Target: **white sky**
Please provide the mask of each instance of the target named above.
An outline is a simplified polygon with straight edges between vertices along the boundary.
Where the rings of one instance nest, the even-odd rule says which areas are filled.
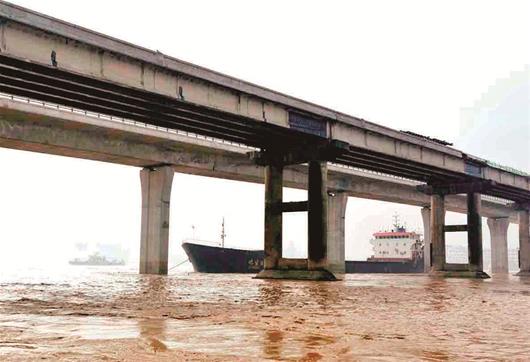
[[[16,4],[197,64],[399,130],[408,130],[453,142],[464,151],[528,171],[530,166],[530,1],[284,1],[112,1],[16,0]],[[140,222],[140,191],[138,169],[89,161],[0,149],[0,162],[3,171],[0,177],[0,261],[54,258],[60,261],[69,256],[76,242],[116,242],[130,248],[133,256],[138,254]],[[179,252],[180,239],[191,235],[191,224],[196,225],[198,237],[218,240],[220,219],[227,217],[228,244],[258,248],[263,246],[263,186],[182,175],[176,175],[172,197],[171,222],[171,252]],[[364,258],[370,255],[368,239],[373,231],[391,224],[391,215],[397,210],[409,226],[422,229],[419,208],[350,198],[347,215],[347,257]],[[301,248],[306,237],[304,215],[287,218],[286,241],[293,240]],[[510,230],[510,246],[518,245],[514,226]],[[304,192],[291,191],[287,197],[304,199]],[[449,215],[448,222],[454,221],[462,217]],[[490,241],[485,229],[485,244]]]

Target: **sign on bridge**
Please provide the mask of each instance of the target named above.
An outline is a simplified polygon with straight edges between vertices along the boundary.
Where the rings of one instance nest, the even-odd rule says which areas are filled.
[[[322,137],[327,137],[327,126],[325,121],[297,113],[289,112],[289,124],[290,128],[306,133],[316,135]]]

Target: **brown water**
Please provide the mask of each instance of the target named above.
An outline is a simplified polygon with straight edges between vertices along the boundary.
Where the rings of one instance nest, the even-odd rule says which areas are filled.
[[[180,274],[167,277],[143,276],[120,268],[108,269],[103,268],[79,269],[71,268],[51,276],[35,271],[14,275],[0,274],[0,360],[131,360],[135,361],[158,360],[340,360],[530,360],[530,280],[514,277],[494,278],[490,280],[436,279],[421,275],[348,275],[344,282],[310,282],[253,280],[250,275],[230,275]]]

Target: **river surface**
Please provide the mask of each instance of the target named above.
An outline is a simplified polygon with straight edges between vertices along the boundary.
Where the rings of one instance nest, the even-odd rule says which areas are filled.
[[[0,273],[0,360],[120,360],[135,361],[168,360],[176,361],[195,360],[231,361],[236,360],[300,360],[304,361],[349,360],[430,360],[530,360],[530,280],[516,277],[496,277],[489,280],[437,279],[422,275],[348,275],[344,281],[334,282],[267,281],[252,279],[251,275],[212,275],[192,273],[180,273],[166,277],[138,275],[135,270],[124,267],[66,267],[54,270],[28,269]]]

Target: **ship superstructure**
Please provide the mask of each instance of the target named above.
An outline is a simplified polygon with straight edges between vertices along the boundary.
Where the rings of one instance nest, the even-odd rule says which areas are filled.
[[[397,215],[395,215],[393,229],[390,231],[382,231],[374,233],[373,237],[370,241],[373,247],[373,256],[367,259],[370,261],[379,262],[394,261],[408,261],[415,260],[422,256],[422,246],[421,235],[412,231],[407,231],[405,226],[399,224],[399,219]]]

